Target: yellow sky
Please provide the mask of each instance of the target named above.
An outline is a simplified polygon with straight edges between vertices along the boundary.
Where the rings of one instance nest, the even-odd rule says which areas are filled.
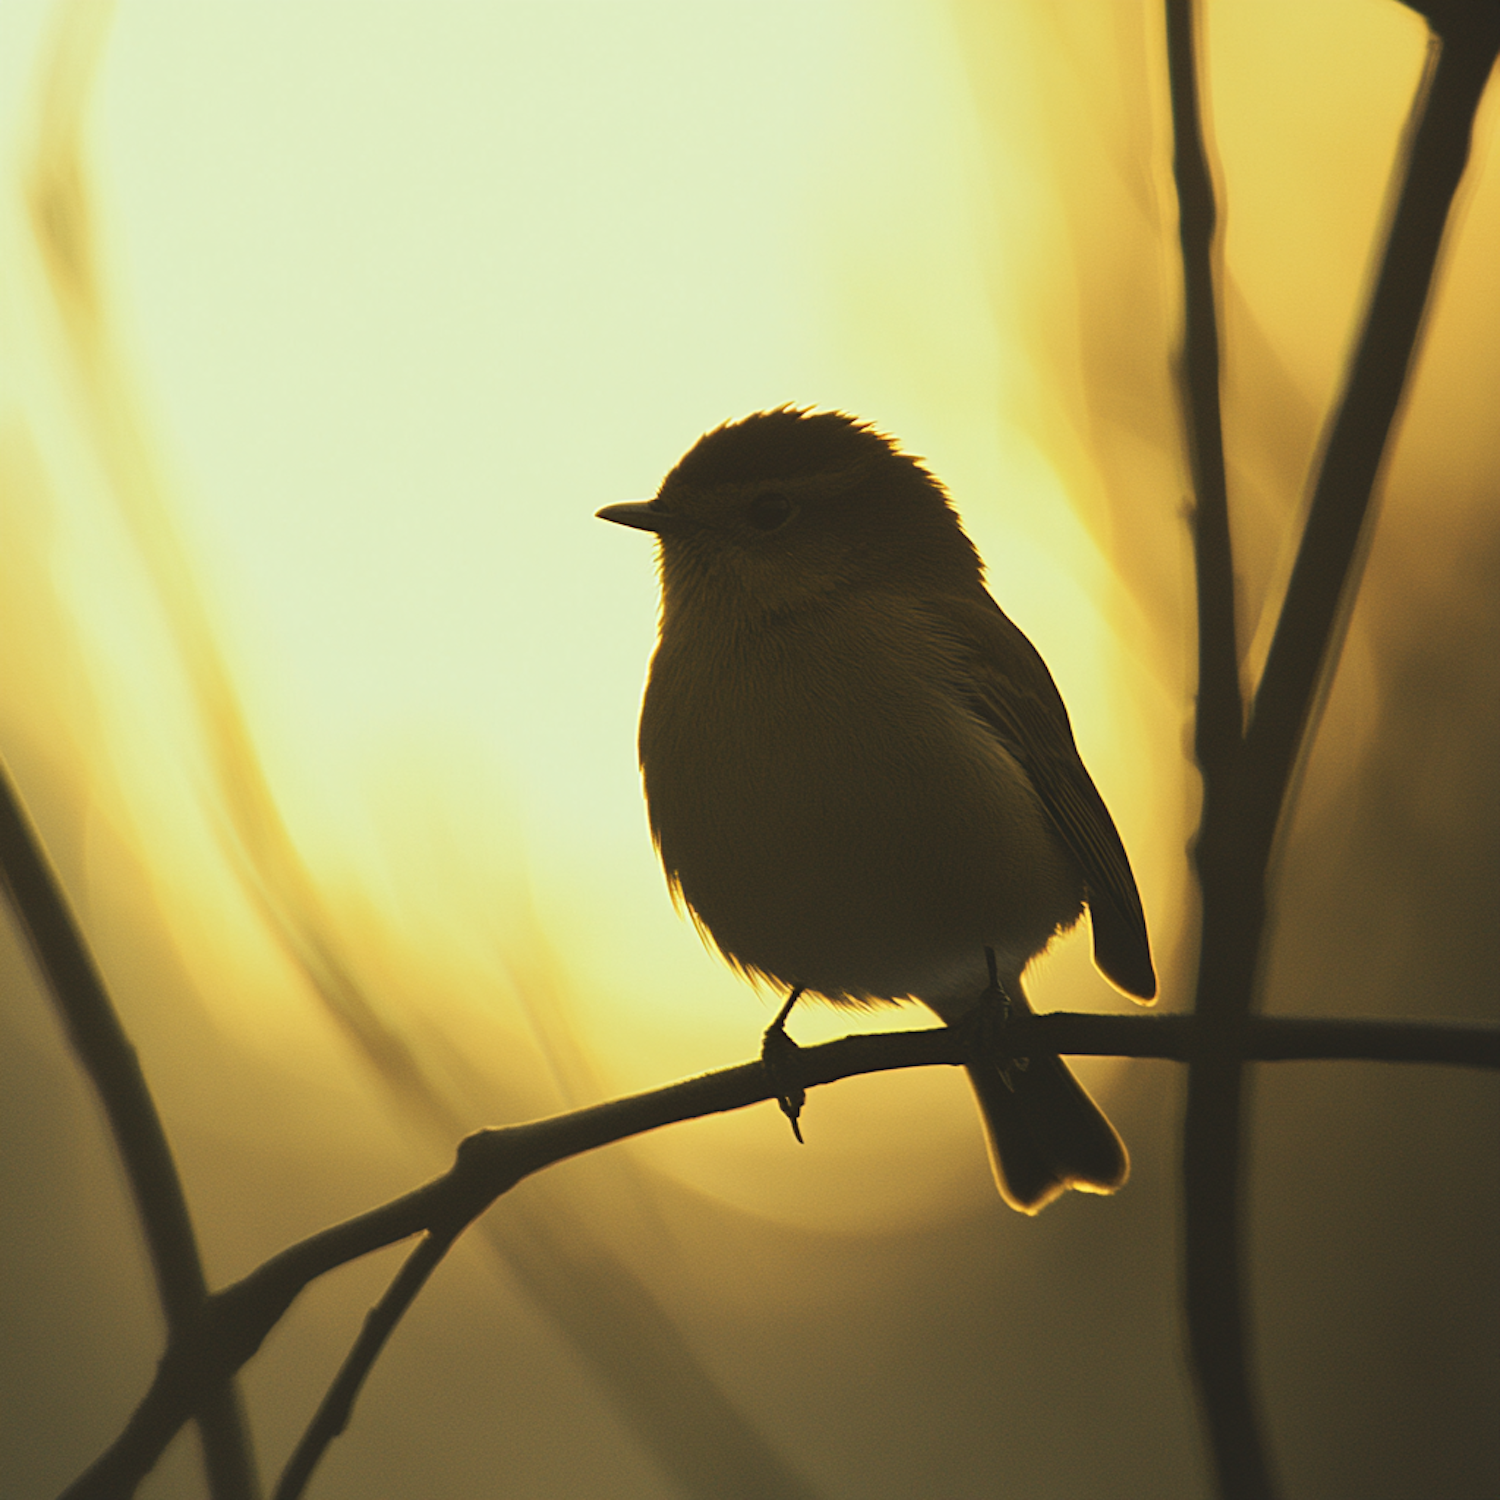
[[[992,589],[1044,651],[1069,701],[1081,745],[1133,852],[1173,1003],[1194,781],[1183,759],[1188,589],[1173,408],[1164,360],[1142,382],[1126,366],[1170,344],[1175,313],[1158,42],[1139,16],[1116,11],[1104,39],[1071,11],[819,2],[779,5],[125,5],[70,12],[98,52],[83,140],[105,343],[91,429],[68,349],[19,214],[8,221],[12,407],[52,491],[36,515],[101,717],[89,774],[109,815],[132,827],[210,1010],[273,1051],[322,1024],[242,894],[247,817],[280,823],[272,881],[309,931],[331,923],[346,954],[384,954],[370,994],[395,1021],[467,1033],[474,1011],[511,1026],[520,972],[575,1029],[599,1090],[634,1088],[745,1055],[766,1012],[672,913],[646,838],[632,737],[656,610],[648,549],[592,519],[600,502],[645,494],[701,430],[783,400],[851,409],[893,432],[945,479],[990,565]],[[1421,45],[1420,25],[1391,6],[1348,47],[1356,0],[1322,6],[1212,6],[1206,32],[1217,151],[1233,187],[1225,208],[1231,457],[1243,496],[1247,633],[1276,571],[1316,423],[1257,429],[1256,377],[1305,414],[1327,399]],[[970,1127],[961,1089],[888,1080],[894,1101],[855,1153],[881,1163],[928,1120],[933,1163]],[[9,7],[8,131],[18,153],[33,139],[48,32],[41,7]],[[1110,1006],[1080,937],[1040,966],[1043,1005]],[[649,1147],[732,1195],[750,1171],[708,1129]],[[924,1176],[900,1166],[883,1200],[933,1205]],[[758,1123],[715,1126],[764,1168]],[[1305,70],[1331,51],[1346,59],[1331,88],[1309,89]],[[844,1019],[808,1013],[803,1035],[835,1033]],[[1233,362],[1241,325],[1260,365]],[[253,765],[254,812],[232,786]],[[1302,170],[1310,132],[1327,148]]]
[[[647,549],[592,519],[600,502],[646,493],[698,433],[728,417],[788,400],[857,411],[895,434],[946,479],[991,565],[995,590],[1042,646],[1072,703],[1081,741],[1135,846],[1149,903],[1179,880],[1171,832],[1151,848],[1149,800],[1176,787],[1170,672],[1110,628],[1124,597],[1043,446],[1069,419],[1032,394],[1030,433],[1004,398],[1045,382],[1024,334],[1026,300],[1062,230],[1055,194],[1027,138],[983,141],[954,26],[939,7],[816,4],[714,7],[501,5],[252,7],[143,4],[73,12],[100,49],[85,137],[112,394],[144,456],[121,481],[116,430],[81,427],[57,328],[33,309],[18,316],[35,355],[20,397],[59,488],[53,561],[106,715],[105,758],[211,1006],[263,1042],[305,1022],[304,1001],[240,915],[220,843],[236,802],[216,780],[224,723],[179,657],[208,619],[246,742],[320,902],[355,951],[393,949],[412,972],[399,1002],[464,1029],[454,999],[483,1008],[509,968],[543,966],[608,1091],[641,1086],[745,1054],[765,1013],[671,911],[645,833],[632,738],[654,623],[655,583]],[[186,568],[138,557],[141,506],[174,528]],[[917,1098],[859,1148],[877,1160],[930,1109],[929,1086]],[[1111,1003],[1085,962],[1059,963],[1083,1003]],[[967,1102],[957,1095],[931,1150],[970,1128]],[[837,1031],[842,1020],[811,1015],[803,1034]],[[1162,911],[1157,942],[1169,952],[1175,923]],[[16,285],[37,275],[19,243]]]
[[[782,401],[846,408],[892,432],[948,484],[1003,604],[1048,658],[1139,875],[1169,1009],[1183,1002],[1193,923],[1185,853],[1198,793],[1188,754],[1192,627],[1179,426],[1170,382],[1177,295],[1159,6],[1118,0],[725,0],[457,3],[2,0],[0,20],[0,743],[64,875],[163,1103],[217,1280],[442,1165],[458,1129],[415,1127],[369,1063],[384,1038],[466,1124],[529,1116],[748,1058],[770,1011],[673,914],[647,835],[633,744],[657,601],[648,543],[593,519],[600,504],[646,494],[705,428]],[[442,1370],[552,1372],[557,1446],[521,1460],[560,1485],[576,1439],[636,1454],[523,1275],[536,1225],[639,1272],[704,1348],[747,1350],[785,1304],[824,1322],[830,1371],[763,1349],[717,1367],[742,1409],[757,1414],[769,1366],[830,1400],[790,1399],[764,1426],[863,1493],[902,1493],[903,1464],[1009,1476],[1028,1495],[1082,1494],[1096,1442],[1136,1452],[1143,1341],[1182,1474],[1195,1462],[1171,1314],[1174,1142],[1166,1128],[1105,1220],[1066,1203],[1024,1230],[1000,1219],[965,1085],[954,1072],[927,1070],[820,1090],[799,1151],[772,1106],[691,1124],[533,1182],[489,1224],[521,1228],[493,1264],[465,1246],[399,1391],[351,1450],[378,1475]],[[1206,92],[1224,185],[1227,454],[1251,666],[1366,275],[1387,169],[1422,61],[1422,24],[1393,0],[1209,0]],[[1420,623],[1463,615],[1458,578],[1493,494],[1500,113],[1490,99],[1390,483],[1362,600],[1305,789],[1306,861],[1350,836],[1345,795],[1373,750],[1416,734],[1390,686]],[[150,1302],[113,1290],[129,1222],[101,1165],[77,1192],[90,1226],[71,1249],[65,1303],[109,1313],[66,1379],[105,1346],[149,1368],[155,1329],[114,1329]],[[280,1435],[314,1345],[330,1363],[363,1304],[347,1279],[250,1376],[258,1418]],[[906,1442],[878,1384],[921,1287],[943,1318],[983,1324],[1008,1352],[952,1355],[952,1327],[901,1350],[931,1356]],[[1414,902],[1447,857],[1438,829],[1474,824],[1454,758],[1400,784],[1432,866],[1389,865]],[[1082,933],[1039,964],[1033,993],[1044,1008],[1130,1008],[1093,972]],[[89,207],[45,256],[36,231],[36,156],[68,164],[68,120],[81,119],[83,174],[46,201]],[[1095,1065],[1089,1081],[1142,1120],[1171,1112],[1166,1067]],[[1068,1415],[1095,1348],[1111,1358],[1119,1429]],[[39,1154],[107,1150],[68,1081],[44,1095],[68,1123]],[[1313,1191],[1271,1212],[1273,1253],[1333,1224]],[[1282,1079],[1289,1159],[1340,1133]],[[1374,861],[1323,881],[1282,926],[1313,923],[1347,884],[1387,873]],[[18,1002],[14,1025],[39,1057],[61,1055],[45,1009]],[[1392,920],[1351,946],[1375,961],[1427,929]],[[79,72],[50,73],[62,16],[72,16]],[[848,1017],[808,1010],[792,1027],[805,1040],[847,1030]],[[1013,1378],[1030,1406],[1005,1433],[989,1420]],[[1315,1010],[1337,999],[1318,962],[1297,964]],[[442,1340],[505,1324],[467,1363]],[[1304,1281],[1286,1319],[1324,1314],[1329,1300]],[[1456,758],[1466,742],[1433,702],[1434,736]],[[974,1405],[942,1383],[972,1356]],[[896,1011],[854,1025],[926,1023]]]

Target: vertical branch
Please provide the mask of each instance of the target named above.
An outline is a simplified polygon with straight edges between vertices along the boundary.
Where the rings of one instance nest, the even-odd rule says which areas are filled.
[[[137,1057],[16,794],[7,769],[0,762],[0,876],[73,1047],[102,1104],[136,1204],[169,1332],[173,1337],[182,1335],[205,1304],[207,1288],[186,1199],[165,1132]],[[234,1384],[226,1379],[201,1403],[199,1420],[212,1495],[218,1500],[252,1500],[258,1491],[248,1437]]]
[[[1234,1022],[1248,1013],[1263,914],[1259,901],[1243,905],[1235,898],[1246,877],[1245,845],[1235,826],[1244,719],[1235,631],[1235,587],[1220,409],[1220,366],[1214,274],[1215,197],[1201,121],[1194,0],[1166,0],[1166,31],[1184,292],[1184,344],[1179,371],[1192,481],[1199,648],[1195,747],[1203,783],[1204,813],[1196,855],[1204,905],[1197,1001],[1203,1042],[1190,1063],[1183,1150],[1184,1258],[1188,1335],[1198,1392],[1222,1495],[1228,1500],[1268,1500],[1274,1493],[1251,1384],[1240,1226],[1244,1061],[1235,1041]],[[1251,868],[1248,883],[1259,890],[1259,875]]]
[[[1195,855],[1202,896],[1202,931],[1196,1001],[1200,1038],[1190,1065],[1183,1148],[1185,1281],[1190,1346],[1221,1493],[1228,1500],[1270,1500],[1275,1487],[1259,1428],[1252,1388],[1239,1219],[1247,1020],[1256,1000],[1274,843],[1349,608],[1372,495],[1404,391],[1451,205],[1467,160],[1473,118],[1500,45],[1500,6],[1453,0],[1411,0],[1437,33],[1393,180],[1394,204],[1380,270],[1336,413],[1330,423],[1304,534],[1244,742],[1227,717],[1240,701],[1225,685],[1226,658],[1233,660],[1232,562],[1217,439],[1217,350],[1212,339],[1211,200],[1194,87],[1191,0],[1166,0],[1186,295],[1185,403],[1198,503],[1196,532],[1200,619],[1199,760],[1204,780],[1204,810]]]
[[[1420,6],[1435,29],[1427,64],[1412,110],[1401,156],[1393,173],[1393,204],[1383,257],[1340,404],[1326,433],[1323,454],[1304,533],[1255,703],[1247,746],[1253,776],[1276,801],[1268,816],[1279,816],[1337,651],[1352,599],[1366,518],[1407,382],[1451,206],[1469,156],[1474,117],[1500,47],[1500,7],[1491,0],[1453,4],[1430,0]]]
[[[1195,17],[1192,0],[1168,0],[1166,10],[1168,61],[1173,129],[1173,170],[1177,197],[1183,280],[1183,343],[1179,372],[1193,499],[1199,654],[1196,743],[1199,765],[1225,767],[1239,750],[1243,721],[1236,642],[1235,589],[1220,406],[1220,362],[1214,270],[1214,248],[1217,218],[1214,188],[1203,135],[1196,65]]]

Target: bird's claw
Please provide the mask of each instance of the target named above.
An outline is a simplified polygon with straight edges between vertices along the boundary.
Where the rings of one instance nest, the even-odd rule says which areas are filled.
[[[988,983],[972,1016],[973,1030],[971,1045],[976,1057],[995,1069],[1008,1090],[1014,1093],[1015,1085],[1010,1073],[1026,1071],[1029,1065],[1028,1057],[1008,1055],[1005,1044],[1005,1031],[1013,1013],[1013,1001],[999,979],[994,948],[985,947],[988,972]]]
[[[795,1054],[801,1050],[785,1029],[786,1019],[802,991],[799,987],[793,991],[785,1005],[763,1035],[761,1053],[762,1065],[775,1088],[778,1105],[788,1120],[798,1145],[805,1143],[800,1127],[800,1115],[806,1100],[806,1091],[789,1076]]]

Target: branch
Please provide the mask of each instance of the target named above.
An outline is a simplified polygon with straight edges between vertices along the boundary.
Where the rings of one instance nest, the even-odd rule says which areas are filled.
[[[226,1379],[246,1363],[307,1284],[341,1265],[414,1235],[428,1233],[434,1243],[404,1266],[388,1308],[377,1310],[324,1406],[341,1427],[364,1372],[410,1299],[403,1278],[413,1294],[453,1239],[511,1187],[549,1165],[664,1126],[775,1099],[790,1083],[809,1089],[861,1074],[932,1065],[962,1066],[973,1059],[976,1042],[972,1029],[962,1025],[847,1037],[795,1051],[777,1064],[781,1081],[773,1083],[758,1060],[531,1123],[479,1131],[461,1142],[453,1168],[404,1196],[289,1247],[239,1281],[210,1296],[193,1324],[173,1336],[151,1387],[117,1441],[67,1490],[62,1500],[116,1500],[131,1494],[202,1400],[206,1382]],[[1356,1021],[1252,1018],[1243,1033],[1248,1057],[1268,1061],[1345,1058],[1447,1063],[1500,1068],[1500,1027]],[[1112,1055],[1184,1061],[1195,1057],[1205,1031],[1197,1016],[1105,1016],[1058,1012],[1009,1020],[997,1040],[1008,1056],[1055,1050],[1072,1055]]]
[[[1264,795],[1275,799],[1274,821],[1286,794],[1347,619],[1365,541],[1365,522],[1407,384],[1451,207],[1470,154],[1473,121],[1500,46],[1500,7],[1491,0],[1466,0],[1458,5],[1429,1],[1418,6],[1436,29],[1392,181],[1396,193],[1380,267],[1338,409],[1327,432],[1307,522],[1255,702],[1246,753]]]
[[[1214,268],[1217,215],[1212,177],[1200,119],[1192,0],[1168,0],[1166,20],[1174,151],[1173,159],[1183,274],[1183,343],[1179,374],[1189,466],[1193,485],[1193,531],[1197,587],[1198,663],[1196,750],[1200,767],[1230,765],[1241,746],[1244,721],[1236,647],[1235,588],[1220,405],[1220,364]]]
[[[1395,202],[1379,272],[1336,415],[1330,423],[1305,529],[1242,749],[1228,735],[1223,687],[1224,617],[1233,618],[1232,559],[1221,556],[1205,526],[1219,526],[1217,477],[1202,461],[1202,411],[1217,413],[1217,364],[1201,352],[1210,347],[1212,203],[1196,103],[1191,0],[1166,0],[1189,335],[1196,329],[1201,351],[1182,365],[1195,481],[1210,485],[1197,510],[1200,616],[1199,761],[1204,779],[1204,812],[1195,854],[1202,895],[1202,931],[1194,1010],[1204,1024],[1189,1077],[1183,1149],[1185,1274],[1190,1343],[1221,1492],[1226,1500],[1268,1500],[1274,1491],[1251,1388],[1239,1227],[1243,1072],[1260,969],[1274,843],[1337,651],[1353,595],[1373,491],[1403,394],[1454,194],[1467,161],[1473,118],[1500,43],[1500,6],[1456,0],[1416,0],[1443,41],[1431,55],[1392,180]]]
[[[1222,437],[1213,251],[1217,213],[1199,104],[1195,0],[1166,0],[1165,16],[1184,293],[1184,351],[1178,371],[1195,496],[1193,512],[1198,622],[1198,669],[1195,751],[1203,782],[1203,813],[1195,857],[1204,906],[1194,1007],[1218,1044],[1196,1059],[1189,1073],[1183,1143],[1185,1308],[1194,1377],[1221,1493],[1228,1500],[1271,1500],[1274,1488],[1252,1385],[1241,1257],[1240,1202],[1243,1060],[1231,1031],[1249,1015],[1264,915],[1264,862],[1238,837],[1245,720],[1235,636],[1235,588]]]
[[[185,1195],[162,1122],[134,1050],[16,792],[7,766],[0,760],[0,878],[74,1052],[101,1102],[141,1223],[170,1340],[180,1339],[198,1318],[207,1298],[207,1285]],[[209,1384],[196,1408],[212,1494],[225,1500],[253,1500],[259,1489],[239,1395],[226,1377]]]
[[[204,1302],[206,1285],[186,1201],[165,1134],[137,1058],[5,774],[5,879],[34,954],[78,1057],[99,1096],[124,1166],[149,1250],[159,1296],[172,1337]],[[99,278],[91,233],[92,209],[83,168],[83,132],[87,106],[111,17],[110,7],[73,1],[60,5],[53,45],[44,63],[36,150],[24,173],[26,206],[61,319],[91,395],[97,396]],[[238,1392],[228,1383],[209,1392],[198,1415],[209,1492],[218,1500],[253,1500],[259,1491],[250,1441]],[[112,404],[96,401],[96,414]]]
[[[437,1235],[425,1234],[379,1302],[366,1317],[361,1333],[281,1475],[272,1500],[299,1500],[319,1460],[333,1440],[345,1430],[357,1395],[374,1363],[398,1323],[455,1240],[457,1234]]]

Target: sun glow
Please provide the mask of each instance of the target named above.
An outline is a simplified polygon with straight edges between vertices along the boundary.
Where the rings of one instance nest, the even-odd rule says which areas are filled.
[[[492,6],[346,8],[80,7],[34,139],[61,161],[82,119],[86,175],[58,180],[66,234],[37,262],[12,224],[10,262],[53,319],[10,310],[37,355],[16,399],[48,493],[34,512],[102,727],[80,773],[150,872],[160,907],[212,1012],[261,1048],[299,1050],[325,1025],[439,1033],[531,1109],[649,1085],[748,1055],[767,1011],[674,917],[645,832],[632,736],[654,625],[655,583],[643,551],[592,518],[600,502],[647,493],[697,434],[724,419],[788,400],[853,410],[895,434],[945,481],[988,563],[991,587],[1049,660],[1137,867],[1171,1004],[1185,895],[1182,715],[1190,605],[1169,371],[1120,375],[1172,337],[1160,186],[1142,168],[1163,132],[1160,59],[1137,18],[1111,23],[1141,64],[1132,90],[1056,16],[982,6],[869,8],[830,1],[789,7],[622,7]],[[806,1194],[778,1175],[784,1141],[758,1114],[648,1144],[651,1157],[711,1193],[777,1216],[934,1213],[951,1176],[911,1170],[902,1152],[941,1161],[972,1128],[960,1085],[895,1082],[848,1142],[869,1172],[898,1161],[862,1209],[839,1209],[813,1165]],[[1042,1005],[1109,1006],[1112,992],[1074,955],[1038,966]],[[1229,270],[1253,289],[1267,249],[1234,232]],[[1412,66],[1401,28],[1373,35],[1390,71]],[[1236,154],[1234,74],[1224,75],[1227,149]],[[807,1013],[800,1035],[833,1035],[847,1019]],[[985,1190],[977,1151],[956,1199]],[[564,1037],[577,1056],[564,1089],[554,1067]],[[70,255],[94,278],[80,303]]]
[[[1182,1004],[1193,956],[1193,585],[1173,362],[1180,316],[1160,0],[455,0],[205,4],[198,0],[2,0],[0,44],[0,747],[71,897],[160,1104],[214,1286],[446,1167],[463,1132],[595,1101],[751,1057],[771,1005],[710,956],[671,905],[649,843],[634,746],[657,600],[648,547],[593,517],[601,504],[643,496],[706,428],[782,401],[855,411],[923,457],[951,491],[998,599],[1048,659],[1141,883],[1166,1010]],[[727,1461],[744,1493],[977,1493],[999,1473],[1028,1496],[1200,1491],[1175,1296],[1178,1069],[1084,1061],[1136,1160],[1128,1190],[1022,1219],[999,1204],[959,1071],[916,1069],[815,1091],[799,1149],[773,1105],[693,1122],[538,1173],[463,1238],[390,1344],[320,1482],[330,1496],[515,1494],[706,1495]],[[1481,1014],[1493,984],[1493,704],[1500,101],[1491,88],[1448,244],[1361,594],[1298,805],[1267,982],[1269,1003],[1310,1013]],[[1256,1069],[1247,1276],[1277,1293],[1254,1310],[1271,1427],[1330,1494],[1472,1458],[1489,1430],[1484,1276],[1423,1277],[1426,1253],[1484,1241],[1493,1204],[1467,1167],[1493,1138],[1492,1079],[1358,1066]],[[1425,37],[1399,0],[1201,0],[1204,87],[1221,190],[1225,422],[1245,681],[1259,669]],[[110,1138],[14,931],[0,923],[0,1283],[0,1470],[20,1491],[53,1494],[91,1459],[161,1353],[161,1324]],[[263,1454],[287,1452],[391,1266],[376,1256],[310,1287],[245,1374]],[[1086,924],[1032,966],[1038,1008],[1130,1009],[1091,968]],[[856,1014],[799,1010],[796,1038],[931,1023],[917,1008]],[[199,1493],[185,1442],[150,1479],[153,1494]],[[1349,1350],[1358,1379],[1328,1378],[1327,1350]]]
[[[119,819],[133,825],[177,943],[219,1020],[267,1049],[309,1046],[308,981],[339,1026],[441,1030],[532,1107],[548,1108],[550,1031],[576,1037],[587,1095],[645,1086],[747,1054],[765,1011],[672,914],[646,838],[633,750],[634,717],[654,626],[654,580],[645,557],[591,517],[600,501],[645,492],[702,429],[785,399],[853,410],[895,433],[947,481],[992,566],[992,585],[1053,661],[1100,779],[1119,804],[1152,794],[1141,735],[1111,728],[1146,679],[1121,690],[1110,615],[1124,597],[1072,512],[1069,485],[1005,401],[1045,376],[1020,330],[1026,285],[1042,274],[1036,236],[1059,233],[1058,203],[1027,138],[990,135],[969,100],[958,36],[935,10],[891,9],[874,25],[845,5],[795,6],[799,48],[780,44],[793,9],[599,9],[582,33],[565,6],[389,8],[351,32],[348,11],[132,6],[76,11],[39,130],[54,156],[86,120],[86,195],[41,265],[64,316],[32,334],[77,375],[71,393],[38,379],[25,394],[51,461],[88,454],[52,544],[79,651],[101,689]],[[774,1186],[783,1140],[757,1116],[649,1149],[707,1190],[774,1213],[830,1212],[826,1187]],[[866,1173],[901,1149],[940,1158],[973,1128],[961,1086],[899,1085],[848,1142]],[[867,1200],[900,1217],[933,1209],[932,1175],[900,1164]],[[486,1056],[473,1013],[530,1042],[504,1066]],[[1123,820],[1146,870],[1158,869],[1145,808]],[[844,1030],[844,1017],[807,1015],[804,1037]],[[61,268],[88,267],[82,301]]]

